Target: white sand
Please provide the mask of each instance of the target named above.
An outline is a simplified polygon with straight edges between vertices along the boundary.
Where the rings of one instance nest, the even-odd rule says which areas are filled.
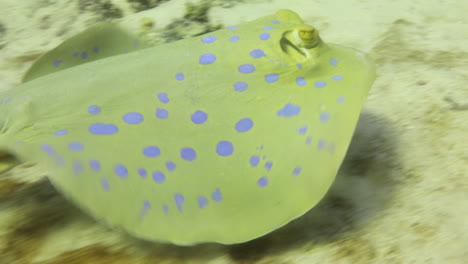
[[[214,245],[183,248],[140,242],[102,227],[64,201],[44,184],[32,184],[46,175],[31,168],[18,168],[0,178],[0,263],[282,263],[468,263],[468,15],[468,2],[444,0],[350,1],[273,0],[269,1],[251,1],[226,9],[216,7],[209,12],[212,21],[230,25],[272,13],[281,8],[296,10],[305,21],[318,27],[324,40],[350,46],[371,53],[378,64],[378,77],[369,96],[348,157],[330,194],[319,207],[286,227],[263,238],[243,245],[227,247]],[[0,50],[0,90],[9,89],[18,84],[22,74],[38,55],[78,32],[98,16],[90,12],[78,12],[74,1],[0,0],[0,21],[7,29],[5,34],[0,33],[0,44],[6,42],[6,46]],[[159,28],[165,26],[171,19],[183,16],[183,0],[173,0],[153,10],[132,14],[125,0],[112,1],[122,8],[126,16],[122,23],[137,30],[141,17],[151,17]],[[28,182],[20,186],[11,183]]]

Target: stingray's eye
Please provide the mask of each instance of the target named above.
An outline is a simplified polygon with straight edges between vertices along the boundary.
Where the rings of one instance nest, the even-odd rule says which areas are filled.
[[[285,31],[281,40],[280,44],[283,51],[293,58],[299,61],[311,57],[311,50],[317,47],[321,40],[317,29],[310,25],[300,25],[292,29]]]
[[[302,43],[301,43],[303,47],[309,49],[313,48],[317,46],[319,41],[319,36],[318,31],[313,27],[308,25],[304,25],[294,31],[297,32],[297,33]]]

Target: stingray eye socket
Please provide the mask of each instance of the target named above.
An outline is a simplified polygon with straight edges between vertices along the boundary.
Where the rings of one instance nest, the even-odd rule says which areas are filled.
[[[307,31],[301,30],[299,33],[300,38],[305,41],[307,41],[311,39],[312,37],[312,33],[311,31]]]
[[[318,46],[320,39],[318,31],[313,26],[304,24],[296,27],[292,29],[285,31],[281,40],[281,47],[283,51],[293,58],[297,60],[305,59],[310,56],[310,50]]]
[[[304,47],[308,49],[315,47],[318,44],[319,40],[319,35],[317,30],[313,27],[308,25],[304,25],[303,28],[298,29],[298,35],[303,44],[303,48]]]

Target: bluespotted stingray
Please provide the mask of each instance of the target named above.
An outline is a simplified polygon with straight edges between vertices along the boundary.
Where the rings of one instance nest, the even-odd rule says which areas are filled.
[[[333,182],[351,139],[365,98],[375,77],[374,64],[361,52],[337,45],[324,43],[315,28],[304,23],[296,13],[288,10],[281,10],[272,15],[204,35],[167,44],[150,47],[112,24],[96,25],[72,38],[42,56],[28,71],[21,86],[0,94],[0,149],[15,156],[21,161],[33,162],[48,171],[50,181],[64,195],[97,219],[142,239],[188,245],[206,242],[229,244],[244,242],[271,232],[305,213],[321,200]]]

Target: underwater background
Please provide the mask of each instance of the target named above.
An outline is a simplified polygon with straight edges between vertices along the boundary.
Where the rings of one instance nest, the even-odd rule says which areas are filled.
[[[368,97],[346,158],[332,188],[320,204],[301,217],[276,231],[249,242],[228,246],[213,244],[184,247],[142,241],[101,225],[63,198],[46,179],[47,173],[29,164],[22,164],[0,174],[0,263],[68,264],[81,263],[182,263],[248,264],[253,263],[290,264],[317,263],[468,263],[468,16],[468,2],[433,0],[362,1],[260,0],[215,0],[211,1],[159,0],[0,0],[0,91],[15,89],[28,67],[42,54],[94,23],[108,19],[119,19],[122,26],[157,44],[194,36],[268,15],[285,8],[297,11],[304,21],[316,27],[325,41],[352,47],[370,54],[377,64],[377,77]]]

